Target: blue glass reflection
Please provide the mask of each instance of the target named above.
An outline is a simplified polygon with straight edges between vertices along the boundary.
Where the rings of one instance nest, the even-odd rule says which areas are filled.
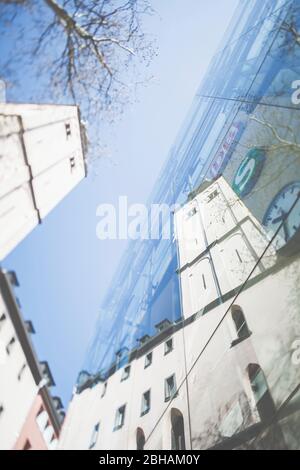
[[[251,147],[259,147],[259,135],[251,137],[249,142],[245,142],[245,130],[253,124],[253,116],[258,110],[262,115],[264,110],[274,108],[274,112],[268,114],[268,119],[272,118],[275,129],[280,129],[282,138],[288,136],[289,130],[280,128],[278,109],[289,111],[289,126],[296,126],[299,109],[291,100],[291,83],[300,77],[300,46],[293,36],[292,25],[300,31],[300,1],[270,1],[252,0],[247,2],[242,2],[228,31],[226,40],[216,55],[196,95],[190,111],[169,154],[160,176],[149,198],[149,203],[184,204],[191,190],[196,189],[204,179],[213,179],[222,174],[230,181],[230,161],[235,172]],[[174,324],[181,319],[179,282],[176,270],[178,265],[176,246],[173,240],[157,240],[131,241],[121,263],[120,268],[103,303],[96,328],[95,337],[89,350],[80,380],[85,380],[96,373],[105,377],[113,367],[124,365],[134,350],[139,347],[142,339],[157,334],[156,325],[165,319]],[[259,207],[250,207],[255,216],[262,221]],[[268,135],[265,131],[260,142],[270,145]],[[245,196],[245,204],[249,203]]]

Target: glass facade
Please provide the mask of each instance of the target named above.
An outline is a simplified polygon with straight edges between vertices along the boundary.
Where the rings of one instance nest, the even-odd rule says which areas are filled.
[[[202,217],[206,232],[206,259],[199,259],[198,268],[188,277],[190,266],[183,259],[175,235],[167,240],[162,237],[163,221],[157,215],[161,238],[131,241],[103,304],[93,340],[77,385],[78,394],[100,382],[108,380],[113,374],[147,350],[147,345],[167,329],[174,333],[174,342],[168,356],[178,367],[166,374],[159,399],[151,388],[151,414],[156,407],[161,410],[147,432],[139,427],[146,448],[163,448],[162,437],[165,432],[161,416],[171,410],[172,448],[299,448],[300,386],[299,374],[300,312],[299,284],[300,270],[300,133],[300,92],[297,99],[297,82],[300,78],[300,0],[241,1],[224,39],[196,95],[189,114],[172,148],[148,203],[184,206],[198,194],[204,183],[217,181],[222,176],[248,215],[239,220],[230,204],[221,218],[231,217],[235,221],[230,230],[240,227],[240,232],[225,236],[215,218],[214,206],[218,201],[218,191],[210,195]],[[133,390],[142,374],[130,374],[128,381]],[[157,351],[153,347],[147,370],[155,366]],[[203,335],[196,334],[196,322],[203,322]],[[180,399],[181,409],[171,407],[174,399]],[[233,336],[229,342],[227,333],[230,327]],[[170,229],[174,231],[173,217]],[[251,237],[255,230],[255,242]],[[218,258],[213,250],[218,249]]]

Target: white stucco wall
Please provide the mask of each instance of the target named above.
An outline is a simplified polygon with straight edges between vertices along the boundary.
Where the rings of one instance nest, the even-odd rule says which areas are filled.
[[[18,376],[23,365],[26,364],[26,359],[21,346],[18,340],[12,323],[1,295],[0,296],[0,317],[4,312],[6,319],[0,323],[0,403],[3,407],[3,411],[0,416],[0,450],[11,449],[14,445],[17,439],[35,398],[37,393],[37,387],[27,364],[19,381]],[[13,336],[16,339],[9,356],[6,351],[6,347]]]
[[[42,220],[85,176],[85,169],[77,107],[71,106],[0,104],[0,112],[1,128],[0,135],[2,154],[0,165],[0,259],[4,258],[39,222],[38,211]]]

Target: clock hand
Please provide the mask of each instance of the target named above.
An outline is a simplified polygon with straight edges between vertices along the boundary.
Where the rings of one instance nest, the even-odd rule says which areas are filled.
[[[272,224],[277,224],[278,222],[285,221],[287,217],[287,213],[282,209],[280,209],[281,213],[281,215],[272,220]]]
[[[280,222],[284,219],[284,215],[281,215],[276,218],[272,220],[272,224],[276,224]]]
[[[288,227],[287,222],[287,213],[281,209],[281,214],[282,224],[284,232],[284,236],[286,243],[289,240],[290,236]]]
[[[284,219],[283,222],[283,226],[285,241],[288,241],[290,236],[289,233],[289,231],[286,219]]]

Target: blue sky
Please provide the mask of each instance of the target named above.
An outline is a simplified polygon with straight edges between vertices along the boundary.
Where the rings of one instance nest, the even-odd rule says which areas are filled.
[[[97,172],[92,171],[88,177],[60,203],[38,228],[25,239],[3,263],[4,267],[15,270],[21,285],[18,292],[25,318],[33,321],[37,333],[33,338],[40,359],[48,360],[57,385],[54,393],[60,395],[66,405],[71,395],[73,385],[82,364],[89,340],[92,335],[101,303],[126,245],[126,241],[116,240],[99,241],[96,236],[96,207],[102,203],[117,204],[119,195],[127,195],[129,203],[142,203],[146,201],[159,173],[161,167],[189,108],[197,88],[230,20],[239,0],[152,0],[156,15],[146,20],[146,29],[156,36],[159,50],[158,56],[151,65],[151,72],[157,78],[139,93],[139,102],[127,109],[121,120],[101,138],[109,145],[113,164],[106,160],[99,164]],[[8,91],[8,101],[24,101],[26,82]]]

